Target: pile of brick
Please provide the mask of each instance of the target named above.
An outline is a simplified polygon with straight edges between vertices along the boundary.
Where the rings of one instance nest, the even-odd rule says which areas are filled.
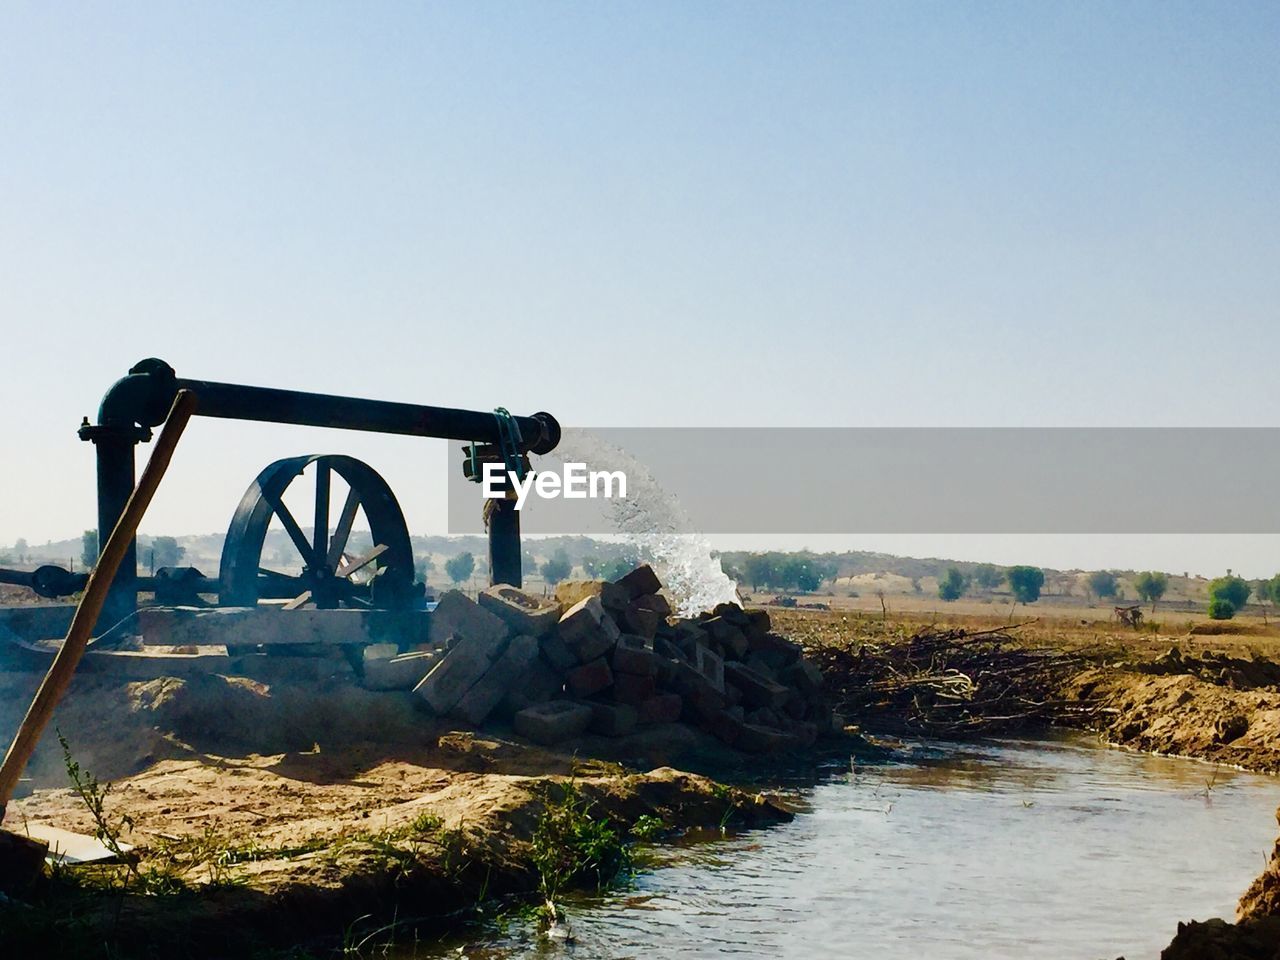
[[[772,632],[768,613],[725,603],[692,619],[675,617],[654,571],[643,564],[618,581],[578,581],[561,584],[552,600],[500,584],[481,592],[478,604],[457,592],[446,593],[431,616],[431,648],[391,657],[392,650],[366,652],[364,685],[377,689],[409,687],[431,712],[479,725],[493,718],[510,721],[519,735],[549,745],[589,733],[620,738],[643,726],[683,722],[704,729],[728,745],[757,754],[808,744],[839,723],[822,696],[822,675],[794,643]]]

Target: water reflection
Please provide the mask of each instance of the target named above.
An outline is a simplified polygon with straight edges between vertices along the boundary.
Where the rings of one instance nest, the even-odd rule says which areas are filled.
[[[661,868],[641,876],[630,891],[572,907],[573,945],[549,944],[525,930],[491,942],[462,945],[468,956],[657,957],[782,957],[955,958],[1155,958],[1181,920],[1233,915],[1235,900],[1259,870],[1274,838],[1280,784],[1270,778],[1195,763],[1108,750],[1075,738],[976,745],[906,744],[909,762],[849,769],[803,791],[810,810],[783,827],[657,853]]]

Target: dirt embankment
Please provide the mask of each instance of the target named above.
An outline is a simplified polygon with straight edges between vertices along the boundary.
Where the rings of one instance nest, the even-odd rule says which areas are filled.
[[[575,796],[584,826],[607,825],[621,843],[686,829],[756,826],[790,818],[790,812],[769,799],[665,766],[672,761],[726,771],[743,760],[712,739],[681,728],[654,728],[620,741],[585,737],[564,753],[525,744],[502,732],[480,734],[424,715],[406,694],[371,693],[347,683],[265,685],[241,678],[207,677],[127,683],[97,678],[80,678],[55,720],[80,765],[111,785],[104,807],[121,840],[138,846],[135,872],[116,867],[56,871],[25,899],[34,906],[0,908],[6,951],[35,956],[54,940],[84,956],[245,956],[270,945],[313,946],[322,952],[393,919],[422,921],[426,929],[456,927],[460,917],[539,897],[545,866],[532,842],[548,808]],[[50,735],[32,766],[35,793],[10,805],[3,825],[12,831],[43,823],[92,836],[97,826],[81,797],[60,785],[68,783],[61,747]],[[0,673],[3,723],[12,724],[39,680],[36,674]]]

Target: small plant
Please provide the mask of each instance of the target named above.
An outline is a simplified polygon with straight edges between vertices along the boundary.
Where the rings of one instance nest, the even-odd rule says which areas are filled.
[[[124,850],[120,836],[134,827],[133,819],[127,814],[122,814],[113,821],[106,811],[106,799],[110,790],[110,784],[102,786],[95,776],[82,768],[74,758],[68,741],[58,729],[57,736],[63,752],[64,766],[76,794],[84,804],[95,824],[95,836],[127,869],[127,880],[142,885],[142,878],[134,858]]]
[[[648,842],[653,840],[664,832],[668,827],[660,817],[646,814],[639,817],[632,825],[630,829],[630,835],[636,842]]]
[[[544,903],[541,909],[544,921],[553,926],[561,915],[555,903],[566,886],[590,879],[598,889],[602,889],[630,867],[630,856],[622,835],[607,818],[594,818],[591,813],[594,803],[581,796],[574,781],[570,780],[559,788],[559,797],[549,796],[532,838],[532,862],[538,873]]]
[[[440,831],[443,826],[442,818],[425,810],[417,816],[410,824],[410,831],[415,834],[422,835],[431,835]]]

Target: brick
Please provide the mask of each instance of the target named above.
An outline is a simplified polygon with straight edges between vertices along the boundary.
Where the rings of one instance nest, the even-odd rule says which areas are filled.
[[[642,724],[674,723],[679,721],[683,708],[683,699],[679,694],[671,693],[665,693],[653,696],[644,701],[637,706],[638,722]]]
[[[673,611],[669,601],[666,597],[660,594],[651,594],[636,598],[632,603],[637,607],[657,613],[664,623],[666,618],[672,615]]]
[[[693,666],[682,661],[670,661],[672,672],[670,682],[666,683],[666,688],[687,697],[696,691],[705,689],[723,699],[723,691],[717,690],[713,684]]]
[[[563,581],[556,586],[554,592],[555,599],[566,609],[575,605],[589,597],[599,597],[607,581],[602,580],[576,580],[574,581]]]
[[[622,624],[629,631],[651,640],[656,636],[658,628],[664,621],[664,617],[659,613],[642,606],[636,601],[627,605],[620,615]]]
[[[436,715],[445,715],[459,702],[466,693],[488,670],[493,661],[501,654],[505,641],[488,642],[467,638],[460,638],[415,687],[414,691]]]
[[[705,721],[729,706],[724,694],[715,690],[704,682],[682,696],[682,713],[693,722]]]
[[[479,641],[495,647],[510,634],[508,628],[503,620],[486,610],[456,589],[443,594],[434,610],[430,613],[428,634],[433,643],[441,644],[450,637]]]
[[[654,639],[653,648],[656,654],[661,658],[685,661],[690,663],[690,659],[680,647],[670,639],[662,636],[659,636]]]
[[[725,682],[725,661],[706,646],[700,645],[695,648],[694,667],[716,690],[724,691]]]
[[[798,654],[793,653],[789,654],[777,649],[753,649],[748,654],[744,661],[754,669],[760,669],[759,665],[765,665],[768,669],[765,675],[772,675],[776,679],[776,675],[785,669],[798,658]]]
[[[782,682],[793,687],[805,695],[811,697],[819,693],[823,685],[823,676],[821,670],[815,665],[801,657],[782,671],[778,679]]]
[[[638,721],[638,714],[635,708],[627,704],[591,702],[592,716],[589,731],[603,736],[614,737],[625,736],[634,730]]]
[[[650,565],[646,563],[638,566],[614,583],[626,592],[630,601],[647,594],[657,594],[662,588],[662,584]]]
[[[715,617],[705,621],[702,626],[712,640],[721,645],[732,658],[740,660],[747,655],[749,648],[749,643],[746,635],[739,627],[723,617]]]
[[[529,635],[537,638],[543,636],[555,628],[562,613],[562,606],[559,602],[535,595],[506,584],[498,584],[485,589],[479,594],[479,605],[504,621],[513,634]]]
[[[533,661],[520,685],[509,689],[496,711],[501,715],[509,717],[520,710],[535,704],[562,697],[564,683],[563,673],[550,665],[541,655]]]
[[[539,642],[543,658],[556,670],[563,674],[576,667],[579,663],[578,659],[557,632],[553,632],[541,637]]]
[[[796,721],[785,721],[781,729],[796,738],[801,746],[810,746],[815,743],[820,733],[818,725],[810,722]]]
[[[706,730],[720,740],[730,746],[734,746],[742,732],[744,724],[740,719],[726,711],[722,710],[706,719]]]
[[[566,700],[553,700],[526,708],[516,713],[513,719],[513,725],[517,733],[526,738],[545,745],[553,744],[581,735],[592,721],[593,713],[590,706]]]
[[[788,639],[773,633],[767,633],[762,635],[749,637],[749,648],[753,651],[769,651],[782,657],[782,665],[789,663],[801,655],[802,651],[799,645]]]
[[[750,753],[772,753],[797,745],[798,739],[792,735],[776,728],[749,723],[744,723],[741,728],[734,744],[737,749]]]
[[[747,623],[744,630],[749,639],[761,637],[770,632],[772,625],[769,613],[762,609],[746,610]]]
[[[589,663],[580,666],[569,672],[566,677],[566,688],[573,696],[585,698],[604,690],[614,683],[614,677],[606,660],[601,657]]]
[[[768,679],[781,682],[776,670],[765,651],[753,651],[742,661],[750,668]]]
[[[763,726],[780,727],[782,718],[774,710],[764,707],[752,710],[746,714],[746,722]]]
[[[654,650],[650,648],[643,637],[623,634],[619,639],[613,651],[612,666],[615,673],[625,673],[646,676],[658,676],[658,658]]]
[[[650,676],[640,676],[632,674],[616,674],[613,678],[613,686],[612,695],[615,701],[635,706],[652,697],[657,693],[656,677]]]
[[[608,652],[616,642],[620,634],[617,626],[605,611],[598,597],[588,597],[566,611],[560,619],[558,630],[560,637],[581,663],[586,663],[599,657]]]
[[[719,617],[742,629],[746,628],[750,622],[745,610],[736,603],[726,601],[716,605],[710,613],[712,617]]]
[[[810,712],[810,705],[805,696],[793,688],[783,708],[784,713],[792,719],[797,721],[804,720]]]
[[[497,658],[487,672],[467,691],[449,714],[474,725],[480,725],[498,705],[509,691],[525,680],[527,672],[538,657],[539,647],[536,639],[526,635],[513,638],[501,656]]]
[[[606,582],[601,591],[599,598],[605,609],[616,615],[626,608],[630,603],[632,598],[626,588],[614,583]]]
[[[673,642],[683,651],[691,661],[694,657],[694,651],[698,644],[706,644],[708,637],[705,631],[695,624],[689,621],[679,621],[676,626],[676,635]]]
[[[731,683],[742,692],[744,703],[752,707],[780,708],[785,704],[790,692],[787,687],[770,680],[743,664],[731,662],[724,665],[725,680]]]
[[[377,691],[410,690],[417,685],[443,656],[442,652],[414,652],[392,657],[365,659],[363,666],[363,675],[361,683],[366,689]]]

